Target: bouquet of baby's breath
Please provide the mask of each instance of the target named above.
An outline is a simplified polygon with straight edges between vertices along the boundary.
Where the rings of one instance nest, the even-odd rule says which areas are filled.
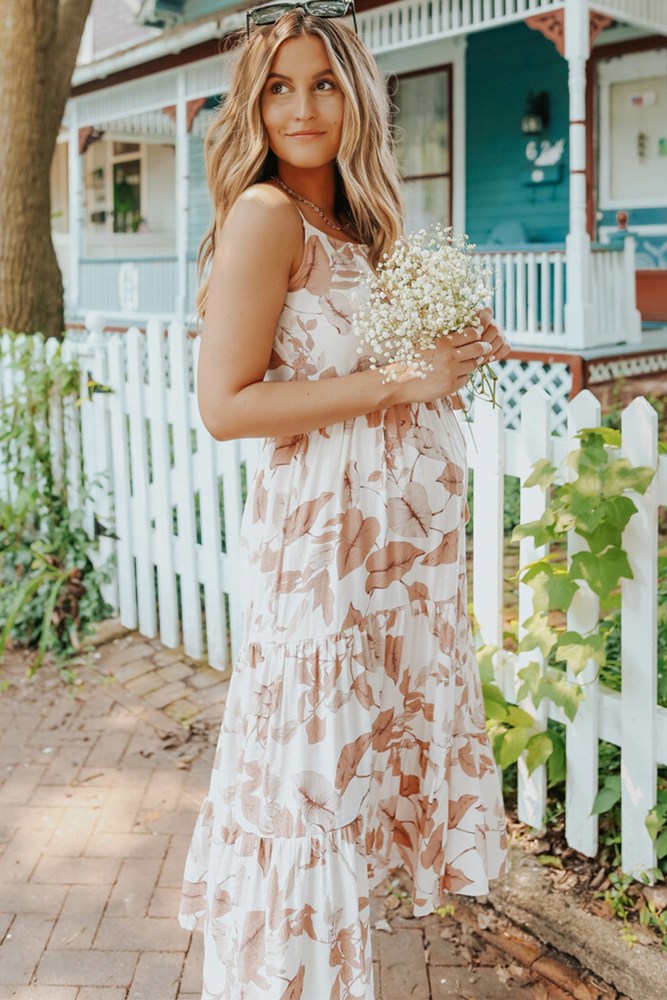
[[[385,371],[384,382],[397,379],[406,373],[423,377],[434,368],[426,356],[439,337],[480,325],[477,311],[483,307],[493,290],[491,270],[470,252],[474,247],[465,236],[454,236],[452,229],[436,224],[401,238],[390,255],[385,254],[378,266],[378,273],[371,281],[371,292],[368,302],[355,314],[355,330],[371,351],[370,368]],[[497,376],[488,364],[482,364],[470,377],[467,387],[473,395],[489,399],[495,404]]]

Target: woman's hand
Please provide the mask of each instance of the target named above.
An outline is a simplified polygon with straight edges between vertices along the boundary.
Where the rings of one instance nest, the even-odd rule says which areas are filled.
[[[387,367],[396,369],[397,379],[397,402],[428,402],[446,397],[456,393],[465,386],[470,376],[479,366],[487,361],[491,352],[491,344],[482,340],[479,329],[469,328],[459,333],[455,333],[439,338],[426,359],[433,365],[433,371],[427,373],[425,378],[421,378],[399,363]]]
[[[504,332],[497,322],[494,317],[493,311],[490,307],[486,307],[476,313],[480,317],[481,339],[491,345],[491,351],[486,361],[501,360],[508,356],[511,350],[511,346],[505,336]]]

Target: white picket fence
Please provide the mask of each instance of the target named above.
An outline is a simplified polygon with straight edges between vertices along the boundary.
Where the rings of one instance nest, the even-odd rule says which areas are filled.
[[[100,536],[99,563],[114,555],[118,570],[104,595],[126,626],[173,648],[181,642],[187,655],[227,669],[241,642],[242,617],[237,584],[243,476],[249,483],[257,455],[257,441],[214,442],[199,418],[194,384],[199,345],[175,322],[166,333],[156,318],[143,335],[137,328],[113,336],[92,333],[85,342],[66,341],[62,348],[69,357],[79,356],[83,402],[80,407],[52,399],[49,432],[59,479],[67,486],[70,505],[80,505],[79,470],[102,479],[85,507],[87,529],[92,538],[96,518],[118,537]],[[627,528],[623,541],[635,576],[622,584],[622,693],[611,691],[595,680],[592,663],[578,679],[585,684],[586,697],[572,723],[558,707],[523,705],[545,728],[548,715],[567,726],[566,834],[569,845],[592,857],[597,851],[597,817],[589,815],[598,787],[598,749],[600,739],[621,747],[623,868],[634,873],[654,866],[655,854],[643,820],[656,801],[656,767],[667,764],[667,710],[657,705],[657,579],[658,507],[667,504],[667,456],[658,457],[657,413],[640,397],[622,413],[622,453],[635,463],[659,468],[647,495],[634,498],[639,510]],[[521,428],[506,430],[500,410],[477,404],[468,461],[474,473],[473,603],[483,642],[503,647],[503,498],[505,475],[525,481],[535,460],[547,457],[558,467],[580,428],[600,424],[599,402],[586,390],[568,405],[568,435],[552,433],[552,402],[541,389],[531,389],[523,398]],[[529,776],[523,760],[519,761],[519,816],[524,822],[541,829],[546,801],[546,768],[540,767]],[[539,653],[497,653],[496,680],[508,699],[516,701],[516,671]],[[591,593],[580,592],[568,615],[568,627],[585,632],[596,628],[599,608]],[[521,489],[521,521],[539,519],[546,502],[542,489]],[[0,402],[21,389],[5,362],[11,341],[0,337]],[[519,622],[532,614],[531,589],[519,586]],[[542,555],[527,539],[521,543],[520,565]],[[11,498],[11,487],[3,471],[5,456],[0,443],[0,496]],[[87,396],[86,385],[90,377],[112,390]],[[56,344],[48,341],[43,350],[48,361]],[[572,535],[568,554],[573,555],[578,540]]]

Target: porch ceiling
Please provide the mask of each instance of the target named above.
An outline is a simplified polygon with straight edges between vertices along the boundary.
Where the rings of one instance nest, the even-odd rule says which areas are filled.
[[[627,24],[642,28],[660,34],[667,35],[667,0],[589,0],[589,7],[594,10],[608,15]]]

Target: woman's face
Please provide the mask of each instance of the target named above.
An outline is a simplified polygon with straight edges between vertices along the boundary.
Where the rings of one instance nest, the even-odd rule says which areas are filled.
[[[260,109],[271,149],[279,160],[297,168],[312,169],[325,165],[336,158],[340,144],[343,117],[344,97],[334,77],[323,41],[318,36],[303,35],[285,40],[275,54],[260,98]]]

